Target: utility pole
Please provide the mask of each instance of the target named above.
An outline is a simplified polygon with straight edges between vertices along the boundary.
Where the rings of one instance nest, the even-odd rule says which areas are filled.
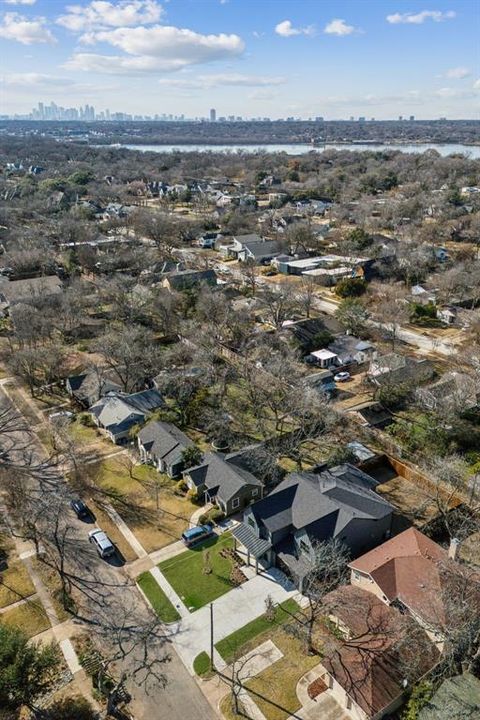
[[[210,656],[211,668],[213,671],[214,665],[214,626],[213,603],[210,603]]]

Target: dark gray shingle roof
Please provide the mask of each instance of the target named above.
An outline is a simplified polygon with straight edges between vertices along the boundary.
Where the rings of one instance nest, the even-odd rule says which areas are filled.
[[[201,465],[189,469],[188,473],[197,487],[203,484],[210,490],[217,489],[217,494],[219,498],[226,502],[235,495],[246,485],[252,485],[261,487],[262,483],[251,473],[245,469],[227,460],[226,457],[218,453],[208,453],[205,457]]]
[[[139,431],[138,437],[143,446],[158,459],[162,459],[169,465],[180,460],[183,451],[188,447],[192,446],[193,442],[179,429],[176,426],[166,422],[154,421],[150,421],[146,426]]]
[[[378,482],[350,464],[344,464],[318,474],[308,473],[292,473],[267,497],[254,504],[251,509],[257,520],[261,522],[272,532],[289,527],[295,530],[309,527],[315,532],[315,523],[328,517],[331,528],[331,536],[337,536],[353,518],[380,519],[390,514],[393,509],[391,505],[373,491]]]

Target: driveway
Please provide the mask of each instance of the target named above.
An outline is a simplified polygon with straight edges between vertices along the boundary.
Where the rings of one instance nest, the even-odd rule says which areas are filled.
[[[265,599],[269,594],[275,603],[281,603],[297,594],[293,584],[286,580],[285,576],[274,567],[262,574],[256,576],[217,599],[213,604],[214,610],[214,642],[216,643],[253,620],[265,612]],[[210,652],[210,606],[205,606],[180,621],[172,630],[171,641],[176,651],[188,669],[193,675],[193,661],[198,654],[203,651]],[[222,668],[226,665],[216,653],[215,661],[218,667]]]

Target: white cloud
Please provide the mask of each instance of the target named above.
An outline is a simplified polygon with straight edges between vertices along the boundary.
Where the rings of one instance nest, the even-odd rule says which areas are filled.
[[[445,77],[452,79],[463,79],[471,75],[471,73],[469,69],[465,67],[456,67],[450,69],[446,72]]]
[[[167,26],[156,25],[152,27],[120,28],[113,30],[88,33],[80,38],[83,43],[92,44],[103,42],[127,52],[127,56],[113,56],[91,53],[75,53],[65,66],[71,69],[118,74],[133,74],[146,72],[175,71],[193,65],[235,57],[242,53],[245,46],[243,40],[235,34],[203,35],[190,30]]]
[[[51,32],[46,26],[46,19],[42,17],[38,17],[29,19],[17,13],[11,12],[5,14],[3,18],[3,22],[0,26],[0,37],[10,40],[13,40],[25,45],[30,45],[36,43],[48,43],[52,44],[57,41]]]
[[[71,85],[73,81],[69,78],[64,78],[38,73],[33,72],[29,73],[13,73],[3,76],[4,85],[15,87],[22,87],[27,88],[51,86],[62,87]]]
[[[455,18],[457,14],[453,11],[448,11],[446,12],[425,10],[415,14],[411,13],[397,13],[389,15],[386,18],[388,23],[393,24],[423,24],[425,21],[430,19],[435,22],[441,22],[446,20]]]
[[[276,76],[264,76],[246,75],[234,73],[226,73],[224,74],[218,74],[202,75],[192,78],[163,78],[158,80],[159,85],[170,87],[176,87],[184,89],[209,89],[221,86],[254,87],[268,87],[281,85],[287,82],[286,77]]]
[[[474,82],[473,87],[474,90],[479,90],[480,92],[480,79],[478,79]]]
[[[3,0],[4,4],[11,5],[16,5],[31,6],[35,4],[36,0]]]
[[[342,19],[334,19],[326,25],[324,29],[324,33],[329,34],[340,36],[347,36],[359,31],[353,26],[348,24]]]
[[[86,30],[95,30],[112,27],[127,27],[157,22],[163,14],[163,8],[154,0],[124,0],[118,3],[113,3],[106,0],[95,0],[86,6],[76,5],[67,6],[67,14],[61,16],[55,21],[60,25],[74,32],[82,32]]]
[[[301,35],[305,35],[309,36],[313,35],[315,31],[313,26],[309,26],[302,28],[295,28],[290,20],[285,20],[275,25],[275,33],[283,37],[289,37]]]
[[[162,72],[168,72],[182,69],[186,65],[180,60],[161,60],[157,58],[148,56],[133,57],[125,56],[112,56],[90,53],[75,53],[63,66],[67,69],[116,75],[132,75],[145,73]]]

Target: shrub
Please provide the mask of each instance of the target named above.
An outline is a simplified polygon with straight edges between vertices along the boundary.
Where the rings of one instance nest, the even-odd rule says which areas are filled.
[[[188,489],[188,485],[185,479],[181,478],[176,484],[175,487],[175,491],[179,494],[184,494]]]
[[[93,419],[89,413],[81,413],[79,416],[79,421],[83,426],[92,428],[96,427],[95,423]]]
[[[188,499],[193,502],[197,501],[199,498],[198,499],[198,494],[196,488],[189,488],[187,492],[187,499]]]
[[[432,695],[432,684],[424,680],[414,687],[402,716],[402,720],[417,720],[419,711],[429,702]]]
[[[224,519],[225,513],[219,508],[215,506],[205,513],[199,517],[199,524],[202,525],[209,523],[215,523],[220,521]]]
[[[366,281],[362,278],[344,278],[337,283],[335,287],[335,293],[342,298],[357,297],[365,293],[367,286]]]

